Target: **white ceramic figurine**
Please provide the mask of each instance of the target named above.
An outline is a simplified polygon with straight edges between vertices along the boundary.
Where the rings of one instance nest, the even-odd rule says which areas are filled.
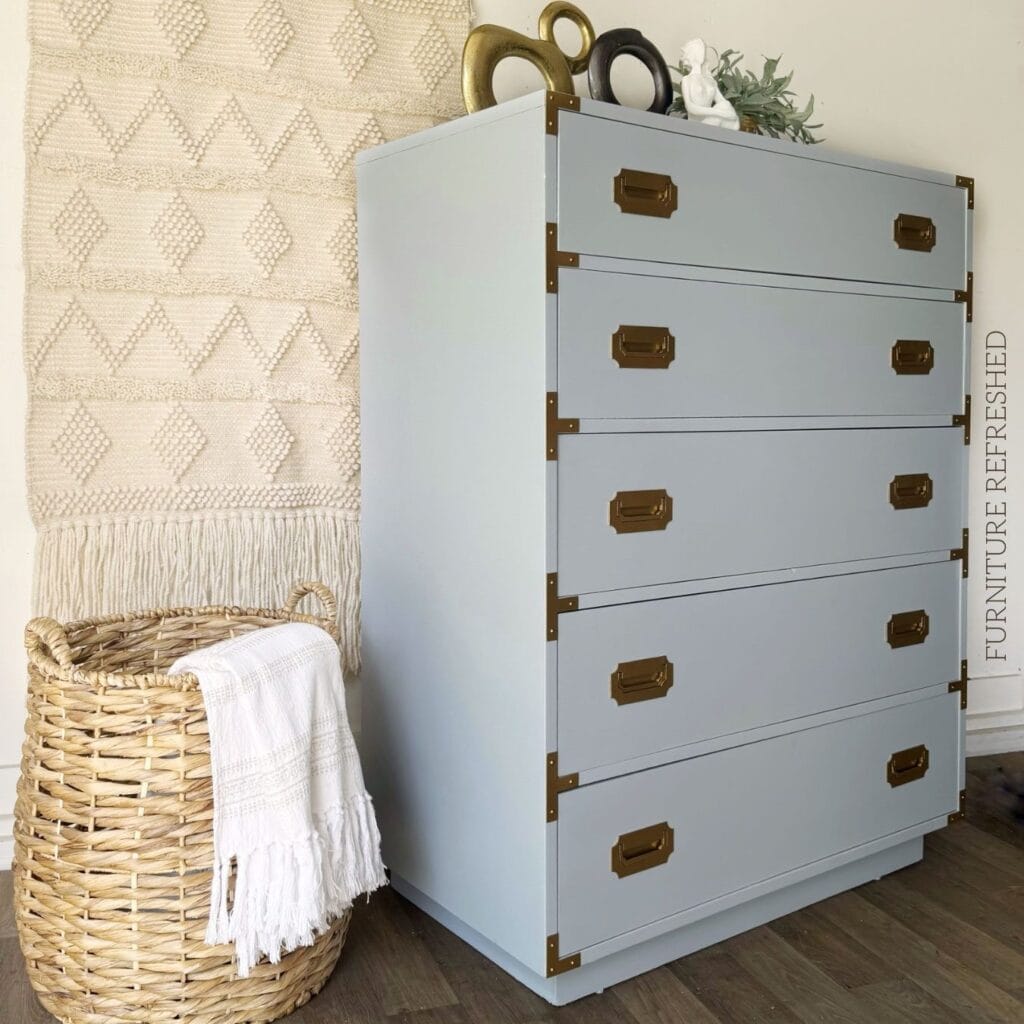
[[[707,124],[735,130],[739,128],[739,119],[731,103],[723,96],[711,71],[707,57],[707,47],[702,39],[697,38],[686,43],[682,50],[682,64],[691,69],[681,80],[682,95],[688,118]]]

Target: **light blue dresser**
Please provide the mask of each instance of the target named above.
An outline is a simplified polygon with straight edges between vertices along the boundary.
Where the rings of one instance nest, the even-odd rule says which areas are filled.
[[[358,163],[363,444],[363,752],[395,887],[547,999],[559,1005],[921,858],[922,836],[962,814],[964,780],[966,488],[973,184],[970,180],[722,130],[557,94],[536,94],[364,153]]]

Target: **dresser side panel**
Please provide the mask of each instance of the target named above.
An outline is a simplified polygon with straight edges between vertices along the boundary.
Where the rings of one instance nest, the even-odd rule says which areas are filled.
[[[546,721],[545,488],[545,138],[543,108],[538,108],[363,163],[359,168],[362,442],[363,454],[362,613],[365,767],[380,819],[386,863],[405,880],[536,972],[544,970],[546,857],[545,786]]]

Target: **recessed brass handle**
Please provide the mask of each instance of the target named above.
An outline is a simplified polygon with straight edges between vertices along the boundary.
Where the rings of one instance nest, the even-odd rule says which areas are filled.
[[[926,746],[919,745],[892,754],[887,764],[887,780],[890,786],[895,788],[921,778],[927,773],[929,766],[929,752]]]
[[[675,357],[675,338],[666,327],[660,327],[633,325],[620,325],[618,329],[612,336],[612,359],[622,368],[667,369]]]
[[[617,533],[628,533],[664,530],[672,519],[673,511],[673,500],[664,489],[653,490],[619,491],[609,502],[609,516],[610,524]]]
[[[910,611],[893,614],[887,624],[886,636],[888,645],[895,649],[923,643],[929,634],[930,621],[927,612],[922,609]]]
[[[899,248],[908,250],[930,252],[936,244],[936,227],[931,218],[915,215],[901,213],[895,218],[893,228],[894,240]]]
[[[909,509],[926,507],[931,501],[933,494],[933,484],[929,474],[906,474],[895,476],[889,485],[889,500],[894,509]]]
[[[665,697],[673,684],[673,664],[665,655],[620,663],[610,676],[611,697],[620,705],[633,703]]]
[[[891,364],[894,371],[900,375],[928,375],[934,366],[934,349],[928,340],[916,340],[900,339],[893,344],[891,355]]]
[[[621,835],[611,849],[611,863],[612,871],[621,878],[664,864],[672,854],[674,849],[674,831],[666,821]]]
[[[614,179],[614,200],[623,213],[668,218],[677,209],[678,191],[670,175],[623,168]]]

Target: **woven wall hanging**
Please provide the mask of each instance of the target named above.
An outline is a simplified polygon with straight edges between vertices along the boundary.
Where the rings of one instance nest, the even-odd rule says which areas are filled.
[[[358,150],[461,114],[460,53],[470,24],[467,0],[33,0],[30,12],[31,63],[25,140],[27,153],[25,361],[29,384],[28,470],[31,511],[38,530],[34,604],[36,611],[66,620],[128,607],[200,605],[224,598],[256,606],[274,602],[283,580],[322,577],[340,596],[347,661],[357,660],[359,459],[354,156]]]

